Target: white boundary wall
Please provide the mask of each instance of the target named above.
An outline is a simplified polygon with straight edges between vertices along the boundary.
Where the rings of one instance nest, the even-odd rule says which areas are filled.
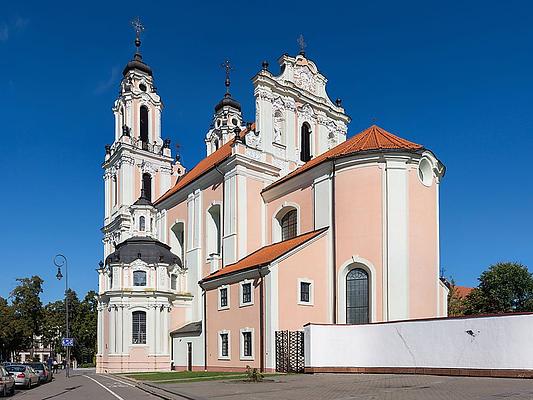
[[[533,370],[533,314],[518,314],[487,317],[457,318],[398,322],[363,325],[306,325],[304,329],[305,339],[305,368],[336,367],[404,367],[496,369],[516,369]]]

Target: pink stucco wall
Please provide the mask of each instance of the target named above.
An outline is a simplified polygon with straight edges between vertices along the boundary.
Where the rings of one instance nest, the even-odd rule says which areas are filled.
[[[382,257],[383,235],[382,184],[382,170],[376,165],[367,166],[339,171],[336,177],[336,188],[335,192],[336,214],[337,270],[337,275],[341,274],[341,267],[351,260],[353,256],[358,256],[371,262],[376,271],[376,275],[369,278],[376,281],[376,304],[371,306],[376,308],[376,321],[382,321],[383,316],[382,311],[382,270],[383,266]],[[338,309],[338,315],[346,311]],[[342,294],[338,293],[338,298]]]
[[[309,322],[324,323],[330,322],[328,315],[329,296],[331,291],[328,284],[328,276],[327,269],[329,265],[328,244],[328,233],[314,241],[278,264],[278,291],[279,295],[278,302],[279,306],[278,313],[278,326],[280,330],[303,330],[303,325]],[[299,305],[299,279],[312,280],[313,305]]]
[[[247,178],[247,208],[246,212],[248,221],[251,221],[247,225],[246,253],[249,254],[263,246],[262,239],[262,207],[261,205],[263,201],[261,195],[261,191],[263,188],[263,183],[255,179]]]
[[[437,254],[437,211],[436,207],[437,201],[436,183],[434,183],[429,187],[424,186],[419,179],[417,168],[413,167],[409,171],[408,175],[409,189],[409,201],[408,222],[409,236],[408,240],[409,246],[409,288],[410,292],[409,317],[414,318],[434,317],[437,311],[438,281],[439,275]]]
[[[208,366],[213,369],[236,368],[244,369],[248,364],[252,367],[259,367],[260,360],[259,351],[259,281],[257,280],[253,282],[253,305],[242,307],[239,306],[240,283],[236,283],[229,285],[230,289],[229,300],[230,298],[230,305],[229,309],[223,310],[218,310],[218,289],[214,289],[207,292],[207,330]],[[240,361],[240,328],[253,328],[253,350],[254,360]],[[218,347],[219,331],[226,330],[230,332],[230,360],[219,360]]]

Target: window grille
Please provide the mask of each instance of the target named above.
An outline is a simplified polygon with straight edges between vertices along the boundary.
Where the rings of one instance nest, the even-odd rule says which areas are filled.
[[[367,272],[359,268],[351,269],[346,278],[346,323],[351,324],[365,324],[369,322],[369,281]]]
[[[143,311],[136,311],[132,313],[132,344],[146,344],[146,313]]]
[[[297,210],[291,210],[285,214],[281,220],[282,234],[282,240],[285,240],[293,238],[297,236]]]

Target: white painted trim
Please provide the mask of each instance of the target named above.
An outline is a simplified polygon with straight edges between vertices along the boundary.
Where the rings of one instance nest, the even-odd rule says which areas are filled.
[[[218,359],[221,360],[230,360],[231,358],[231,332],[228,330],[220,330],[222,331],[218,331]],[[227,335],[228,347],[227,352],[228,350],[228,352],[227,356],[222,355],[222,339],[221,335],[223,334]]]
[[[240,360],[243,361],[253,361],[255,356],[254,351],[255,340],[254,335],[254,329],[252,328],[246,327],[241,329],[240,330]],[[244,338],[243,333],[246,332],[251,332],[251,349],[252,355],[250,356],[245,356],[244,353]]]
[[[250,306],[254,304],[254,289],[253,280],[248,279],[242,280],[239,285],[239,307],[245,307]],[[251,287],[250,294],[250,300],[252,301],[245,303],[243,301],[243,286],[246,284],[250,284],[250,289]]]
[[[218,287],[218,309],[219,311],[224,310],[226,310],[230,308],[230,285],[225,285]],[[226,306],[222,306],[221,303],[221,291],[222,289],[226,289],[227,299],[227,304]]]
[[[307,306],[314,306],[314,280],[307,278],[299,278],[297,281],[297,303],[298,305]],[[301,283],[309,283],[310,286],[309,291],[309,301],[305,302],[301,300]]]
[[[377,281],[376,283],[377,271],[373,264],[368,260],[356,255],[354,255],[342,264],[338,274],[338,287],[339,289],[338,294],[339,308],[338,323],[342,324],[346,323],[346,277],[349,272],[350,271],[355,268],[362,268],[368,273],[370,282],[369,287],[369,323],[373,322],[377,322]]]

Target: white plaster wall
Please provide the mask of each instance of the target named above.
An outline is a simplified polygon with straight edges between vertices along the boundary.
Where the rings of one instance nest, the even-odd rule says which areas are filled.
[[[511,315],[495,317],[468,318],[414,321],[363,325],[308,325],[304,328],[305,336],[305,367],[413,367],[446,368],[507,369],[533,369],[533,347],[531,343],[533,336],[533,315]],[[466,331],[472,331],[472,335]]]
[[[202,367],[204,366],[203,339],[203,335],[198,336],[184,337],[174,337],[171,339],[173,343],[173,349],[172,360],[175,367],[187,367],[188,363],[188,351],[187,342],[192,342],[192,365],[197,367],[201,366]]]

